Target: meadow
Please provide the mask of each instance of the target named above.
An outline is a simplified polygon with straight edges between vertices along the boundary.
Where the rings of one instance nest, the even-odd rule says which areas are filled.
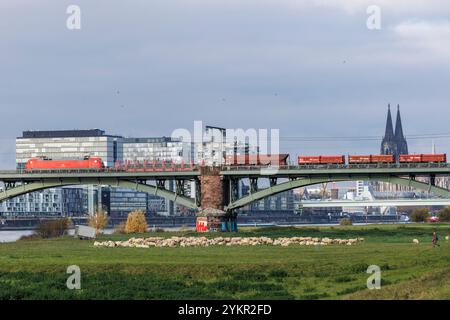
[[[256,236],[281,237],[304,236],[340,238],[364,237],[365,241],[352,246],[292,246],[216,247],[156,248],[114,248],[94,247],[92,240],[80,240],[69,237],[43,240],[36,239],[0,244],[0,299],[332,299],[450,299],[450,242],[444,239],[450,232],[450,224],[410,224],[406,225],[384,225],[320,227],[250,228],[240,230],[237,234],[211,233],[207,237],[226,236]],[[177,236],[198,236],[193,231],[148,233],[144,235],[102,235],[98,240],[121,240],[136,236],[142,237],[155,236],[166,237]],[[378,265],[381,269],[381,290],[367,290],[366,281],[369,276],[366,272],[369,265]],[[67,269],[72,264],[81,268],[81,290],[70,290],[66,287]],[[440,236],[440,247],[432,247],[431,240],[432,229],[437,229]],[[418,239],[421,244],[413,244],[411,239]]]

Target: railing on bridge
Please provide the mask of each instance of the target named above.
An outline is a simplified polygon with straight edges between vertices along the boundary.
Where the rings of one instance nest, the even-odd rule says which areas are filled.
[[[0,174],[9,174],[14,173],[18,174],[67,173],[75,174],[82,173],[114,173],[127,172],[131,173],[148,172],[194,172],[200,170],[204,165],[189,163],[190,164],[167,162],[145,162],[143,163],[126,163],[100,169],[63,169],[27,170],[23,169],[13,170],[1,170]],[[217,166],[222,171],[236,172],[243,171],[255,171],[267,169],[280,170],[301,170],[354,169],[390,169],[445,168],[449,168],[450,164],[446,163],[375,163],[371,164],[339,164],[291,165],[272,166],[250,165],[229,165]]]
[[[271,168],[275,169],[284,170],[308,170],[327,169],[387,169],[406,168],[404,169],[413,168],[446,168],[450,167],[449,163],[374,163],[370,164],[328,164],[306,165],[292,165],[270,166],[246,165],[233,165],[223,166],[222,169],[224,171],[237,171],[258,170]]]

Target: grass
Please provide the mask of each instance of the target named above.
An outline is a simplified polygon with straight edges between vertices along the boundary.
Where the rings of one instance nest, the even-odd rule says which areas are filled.
[[[413,224],[408,226],[390,225],[283,228],[249,228],[239,232],[239,236],[260,236],[279,237],[306,236],[340,238],[364,237],[366,241],[355,246],[308,247],[302,246],[279,247],[269,246],[245,247],[165,248],[142,249],[138,248],[93,248],[93,241],[83,241],[67,237],[55,239],[40,240],[34,239],[12,243],[0,244],[0,299],[409,299],[450,299],[450,276],[448,272],[450,257],[450,243],[443,238],[450,232],[450,224]],[[367,267],[374,264],[380,266],[382,273],[382,290],[370,290],[366,289]],[[66,289],[67,269],[69,265],[78,265],[81,269],[81,290]],[[175,235],[191,236],[196,234],[192,232],[163,232],[144,235],[167,237]],[[441,247],[432,248],[431,233],[435,227],[441,237]],[[124,240],[134,235],[107,235],[101,239]],[[231,235],[218,233],[206,235],[210,237]],[[413,238],[419,239],[420,245],[411,244]]]

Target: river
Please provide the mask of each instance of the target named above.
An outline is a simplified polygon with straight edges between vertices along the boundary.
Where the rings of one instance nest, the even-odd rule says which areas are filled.
[[[0,243],[13,242],[17,241],[18,240],[23,236],[31,235],[33,232],[33,230],[17,230],[13,231],[0,231]],[[113,233],[114,229],[106,229],[102,231],[104,232],[102,233],[109,234]],[[70,229],[68,232],[70,236],[74,234],[74,229]]]
[[[22,237],[23,236],[31,235],[34,232],[31,230],[20,230],[18,231],[0,231],[0,243],[5,242],[12,242],[16,241]]]

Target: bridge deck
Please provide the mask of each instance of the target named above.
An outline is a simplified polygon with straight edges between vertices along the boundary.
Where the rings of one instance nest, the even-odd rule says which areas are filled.
[[[415,176],[442,175],[450,175],[450,165],[446,163],[444,164],[420,164],[398,165],[399,164],[381,166],[377,165],[350,165],[310,166],[298,166],[298,165],[275,167],[245,166],[225,166],[221,168],[220,174],[224,176],[235,177],[263,177],[267,176],[284,178],[297,178],[319,176],[353,176],[357,175],[364,176],[381,175],[404,176],[417,175]],[[130,171],[102,170],[95,171],[81,170],[73,170],[45,171],[29,173],[28,172],[12,170],[6,171],[0,171],[0,181],[34,181],[47,179],[64,178],[112,178],[136,180],[143,179],[153,180],[160,179],[193,179],[200,176],[200,169],[197,168],[191,171],[144,171],[134,172]]]
[[[108,171],[78,171],[60,171],[44,172],[28,173],[17,171],[0,171],[0,181],[34,181],[47,179],[70,178],[91,178],[95,179],[100,178],[112,178],[136,180],[145,179],[153,180],[162,179],[183,179],[187,180],[192,179],[200,175],[198,171],[178,171],[156,172],[130,172]]]
[[[242,177],[263,176],[290,177],[301,177],[324,176],[328,175],[332,176],[345,175],[390,175],[401,176],[416,175],[418,176],[423,175],[427,176],[431,174],[440,175],[450,175],[450,165],[446,163],[444,164],[427,164],[401,165],[388,165],[384,166],[370,165],[345,165],[323,166],[296,166],[266,167],[249,166],[231,167],[224,167],[220,174],[227,176],[244,176]]]

